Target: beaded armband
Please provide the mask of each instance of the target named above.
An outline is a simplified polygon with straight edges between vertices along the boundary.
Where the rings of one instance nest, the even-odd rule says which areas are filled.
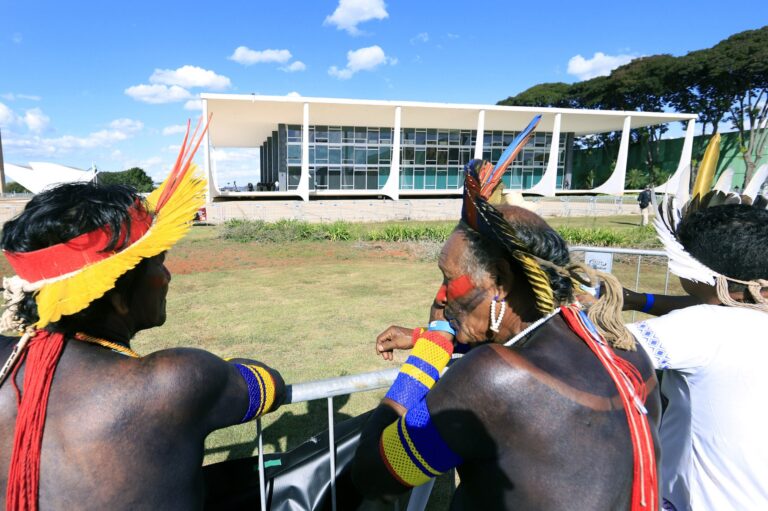
[[[420,485],[462,463],[461,457],[454,453],[440,435],[433,423],[425,400],[423,400],[394,423],[388,426],[381,435],[379,446],[380,456],[392,476],[403,485],[411,487]]]
[[[243,423],[269,412],[275,400],[276,388],[272,375],[265,369],[256,365],[234,363],[234,366],[237,368],[247,384],[249,397],[249,403],[247,411],[241,421]]]
[[[386,395],[387,398],[399,404],[408,410],[421,401],[439,378],[441,372],[446,366],[453,352],[453,344],[436,332],[430,331],[421,332],[410,355],[401,368],[397,377]]]

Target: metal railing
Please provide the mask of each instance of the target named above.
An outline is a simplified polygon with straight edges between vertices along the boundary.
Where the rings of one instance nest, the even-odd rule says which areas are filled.
[[[398,373],[398,368],[288,385],[286,405],[323,399],[327,399],[329,448],[330,460],[329,469],[332,506],[332,510],[336,511],[336,487],[335,440],[333,410],[333,401],[335,397],[376,390],[390,386]],[[571,246],[570,252],[599,252],[638,257],[635,276],[634,289],[639,289],[642,257],[667,257],[663,250],[651,250],[604,247]],[[422,511],[426,508],[434,483],[433,479],[428,483],[413,489],[407,507],[407,511]],[[262,425],[259,418],[256,425],[259,457],[258,463],[261,506],[261,510],[266,511],[266,482],[264,477]],[[668,291],[670,272],[666,267],[665,292]]]

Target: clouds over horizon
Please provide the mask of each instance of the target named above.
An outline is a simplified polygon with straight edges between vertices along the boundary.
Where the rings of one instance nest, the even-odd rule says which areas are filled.
[[[231,80],[227,77],[196,66],[186,65],[174,70],[168,69],[155,69],[149,80],[150,84],[141,84],[125,88],[124,93],[135,100],[150,104],[164,104],[185,101],[196,100],[197,95],[190,92],[190,88],[203,88],[215,90],[223,90],[231,87]]]
[[[44,156],[48,157],[74,151],[80,149],[92,149],[108,147],[115,143],[129,139],[144,129],[143,121],[126,118],[112,120],[104,129],[92,132],[85,136],[64,135],[57,137],[42,137],[37,134],[25,136],[12,133],[3,143],[10,149],[21,154],[37,157]]]
[[[323,24],[336,26],[337,30],[345,30],[351,35],[356,36],[362,33],[357,27],[358,24],[375,19],[380,21],[389,17],[384,0],[339,0],[339,4],[332,14],[326,17]]]
[[[397,64],[397,59],[387,56],[380,46],[376,45],[367,47],[354,50],[347,51],[347,64],[345,68],[340,69],[336,66],[331,66],[328,71],[328,74],[341,80],[345,80],[350,78],[359,71],[371,71],[380,66],[386,64],[393,65]]]
[[[239,46],[227,59],[238,63],[245,66],[250,66],[255,64],[272,63],[285,64],[278,68],[285,72],[297,72],[306,70],[306,65],[301,61],[297,60],[289,63],[293,56],[289,50],[285,49],[275,49],[255,50],[251,49],[246,46]]]
[[[635,55],[627,55],[623,54],[613,56],[605,54],[601,52],[596,52],[591,59],[585,59],[582,55],[578,54],[568,61],[567,73],[576,76],[579,81],[587,80],[599,76],[608,76],[612,70],[625,64],[638,57]]]
[[[25,127],[29,131],[38,134],[42,133],[49,127],[50,119],[41,109],[36,107],[31,109],[27,109],[22,113],[17,113],[5,104],[0,103],[0,127],[11,128],[17,126]]]

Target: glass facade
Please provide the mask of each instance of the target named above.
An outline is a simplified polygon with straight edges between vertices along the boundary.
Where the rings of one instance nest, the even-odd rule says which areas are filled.
[[[379,190],[384,186],[388,178],[392,162],[393,130],[388,127],[344,126],[317,126],[309,126],[309,190]],[[476,130],[420,128],[405,128],[401,130],[400,167],[400,190],[457,190],[463,186],[463,167],[473,157],[476,138]],[[301,172],[302,126],[281,124],[262,146],[262,175],[285,182],[289,190],[297,188]],[[552,137],[551,133],[539,132],[534,135],[505,173],[504,178],[507,188],[520,189],[530,188],[538,182],[546,169]],[[517,133],[510,131],[485,131],[482,157],[495,164]],[[562,134],[559,141],[558,179],[557,186],[561,186],[564,166],[566,134]]]

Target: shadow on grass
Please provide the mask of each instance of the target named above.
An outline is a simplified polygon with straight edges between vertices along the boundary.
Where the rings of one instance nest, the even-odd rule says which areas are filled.
[[[270,452],[270,445],[274,452],[288,451],[300,445],[310,437],[328,428],[327,419],[327,400],[321,399],[307,402],[307,412],[303,414],[297,414],[289,410],[283,413],[278,419],[263,430],[263,444],[266,452]],[[242,443],[212,447],[205,450],[206,455],[217,453],[226,453],[225,460],[231,460],[249,457],[257,450],[258,440],[255,436],[253,439]],[[336,424],[353,417],[349,414],[339,411],[349,402],[350,394],[333,398],[334,422]]]

